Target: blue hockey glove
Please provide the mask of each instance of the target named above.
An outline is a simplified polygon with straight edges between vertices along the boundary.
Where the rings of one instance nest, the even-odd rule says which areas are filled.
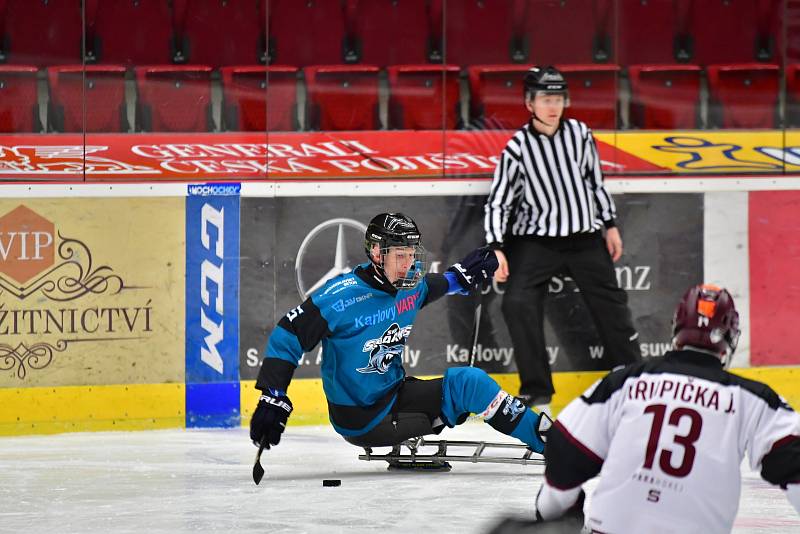
[[[450,280],[454,279],[461,289],[460,293],[467,294],[472,290],[481,287],[489,281],[498,267],[498,261],[494,251],[485,246],[471,251],[464,259],[448,268],[444,275]]]
[[[269,449],[271,445],[277,445],[285,428],[287,420],[293,409],[292,403],[284,392],[272,389],[263,392],[250,423],[250,436],[255,445],[259,446],[262,440],[266,438],[266,448]]]

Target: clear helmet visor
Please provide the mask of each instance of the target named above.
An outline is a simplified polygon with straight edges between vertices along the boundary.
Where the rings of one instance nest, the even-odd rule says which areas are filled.
[[[398,289],[410,289],[416,287],[428,271],[427,253],[422,245],[400,247],[387,247],[381,249],[381,263],[379,264],[388,280]]]
[[[527,94],[532,103],[537,97],[542,98],[555,96],[559,96],[563,97],[564,105],[564,109],[570,106],[569,92],[565,90],[566,91],[555,91],[538,90],[534,91],[531,91]]]

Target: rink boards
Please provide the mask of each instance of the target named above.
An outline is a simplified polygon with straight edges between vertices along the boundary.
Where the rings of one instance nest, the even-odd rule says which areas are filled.
[[[234,426],[247,422],[258,392],[253,387],[263,347],[276,320],[336,268],[351,267],[364,260],[361,238],[365,224],[377,211],[403,211],[415,218],[422,228],[431,270],[439,272],[481,241],[482,202],[490,184],[485,180],[299,183],[5,185],[0,191],[0,404],[0,435],[82,430],[139,429],[190,426]],[[608,179],[608,185],[617,202],[626,253],[616,268],[618,281],[628,293],[644,357],[658,357],[669,347],[671,311],[684,287],[702,280],[727,285],[736,298],[744,329],[734,365],[742,375],[766,381],[793,404],[800,404],[795,378],[800,355],[793,324],[800,313],[795,276],[800,247],[800,233],[795,216],[800,206],[800,184],[793,178],[730,177]],[[605,357],[574,282],[564,276],[553,279],[548,293],[546,334],[556,382],[555,410],[562,407],[604,373]],[[422,309],[403,359],[409,375],[434,376],[469,361],[473,301],[453,296]],[[503,287],[493,286],[482,296],[487,321],[482,323],[476,362],[512,392],[518,387],[512,351],[499,309]],[[319,378],[319,353],[304,356],[289,391],[296,408],[291,424],[318,424],[328,420]]]

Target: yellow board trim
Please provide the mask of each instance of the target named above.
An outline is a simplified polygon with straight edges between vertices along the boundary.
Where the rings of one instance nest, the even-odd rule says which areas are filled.
[[[74,431],[143,430],[181,427],[185,426],[185,384],[139,384],[16,388],[0,389],[0,435],[47,434]]]
[[[289,420],[289,425],[319,425],[328,423],[327,404],[320,379],[294,379],[291,384],[288,393],[293,404],[294,410]],[[605,375],[605,372],[571,372],[569,373],[553,373],[554,386],[557,391],[550,406],[556,414],[570,401],[579,395],[595,381]],[[255,381],[242,381],[240,390],[241,402],[242,425],[247,426],[260,393],[255,387]],[[492,374],[490,376],[505,390],[515,394],[519,388],[519,379],[516,373]],[[419,378],[434,378],[437,376],[420,376]]]
[[[759,367],[757,368],[743,368],[731,369],[731,372],[743,377],[765,383],[768,385],[786,400],[793,408],[798,409],[800,408],[800,377],[800,367]]]
[[[55,433],[76,431],[143,430],[185,427],[185,384],[131,384],[120,385],[11,388],[0,388],[0,436]],[[290,385],[289,394],[295,408],[289,423],[294,426],[328,424],[327,406],[320,379],[296,379]],[[800,407],[800,367],[763,367],[731,370],[736,374],[766,383],[782,396],[793,406]],[[557,392],[550,405],[556,414],[606,372],[553,373],[554,384]],[[242,425],[247,427],[260,392],[254,388],[255,381],[241,381],[240,394]],[[491,374],[504,390],[514,393],[518,391],[519,381],[517,373]]]
[[[327,408],[327,403],[322,386],[322,379],[296,379],[291,382],[287,393],[291,400],[294,408],[288,423],[290,425],[320,425],[329,423]],[[249,422],[261,392],[255,388],[255,380],[240,382],[240,391],[242,426],[249,426]]]
[[[320,379],[296,379],[291,383],[288,394],[292,401],[294,410],[289,420],[289,426],[310,425],[328,424],[327,406]],[[800,367],[765,367],[761,368],[731,369],[732,372],[743,377],[764,382],[785,398],[792,407],[800,407]],[[585,372],[565,372],[553,373],[553,380],[556,391],[551,403],[552,414],[557,415],[567,404],[580,395],[596,381],[606,375],[607,371],[587,371]],[[260,393],[255,387],[255,381],[242,381],[240,390],[241,402],[242,425],[247,427]],[[515,373],[489,375],[505,390],[513,394],[518,392],[520,377]],[[421,378],[434,378],[433,376]]]

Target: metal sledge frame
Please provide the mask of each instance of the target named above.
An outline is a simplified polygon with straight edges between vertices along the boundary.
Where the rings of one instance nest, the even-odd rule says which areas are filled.
[[[523,444],[476,441],[436,440],[428,441],[421,437],[417,437],[393,446],[391,452],[387,454],[374,454],[371,447],[364,447],[365,453],[358,456],[359,460],[383,460],[389,462],[389,468],[410,469],[435,469],[449,470],[449,462],[492,463],[520,464],[525,465],[544,465],[544,458],[531,450]],[[485,451],[492,448],[499,449],[513,449],[525,451],[521,457],[506,457],[484,456]],[[448,446],[453,447],[471,447],[475,451],[470,455],[447,455]],[[420,454],[420,447],[436,447],[436,452],[429,454]],[[408,454],[403,454],[403,447],[408,448]]]

